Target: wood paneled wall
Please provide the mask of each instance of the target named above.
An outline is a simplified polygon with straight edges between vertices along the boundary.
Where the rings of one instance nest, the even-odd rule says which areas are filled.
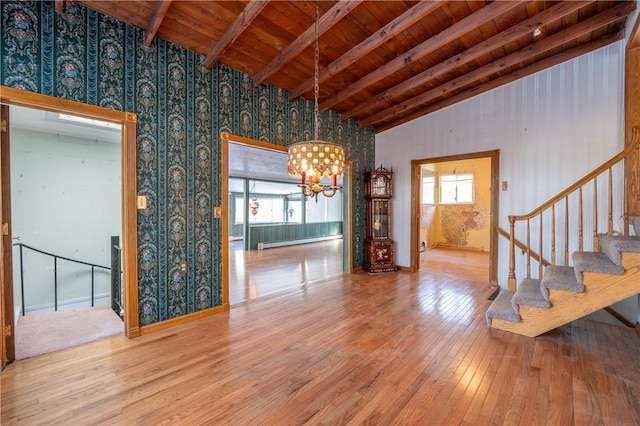
[[[508,230],[508,214],[525,214],[623,150],[624,124],[624,63],[625,43],[621,41],[611,45],[436,112],[388,131],[376,134],[376,162],[394,170],[393,224],[397,263],[402,266],[410,265],[410,230],[407,224],[411,223],[411,163],[412,159],[429,158],[500,149],[500,181],[507,181],[507,191],[499,191],[499,227]],[[498,278],[501,285],[506,284],[508,260],[501,238],[498,250]],[[620,227],[623,221],[616,217],[615,226]]]
[[[635,24],[634,33],[631,37],[627,46],[626,59],[625,88],[625,118],[626,138],[625,143],[627,147],[631,141],[631,129],[636,126],[640,126],[640,25],[639,27],[640,20],[637,19]],[[629,213],[631,215],[640,215],[640,150],[626,162],[626,180],[628,188],[627,194]]]
[[[249,249],[253,250],[258,249],[258,243],[283,242],[308,239],[331,236],[337,236],[343,234],[342,222],[322,222],[318,223],[296,224],[272,224],[254,225],[250,226],[249,237]]]

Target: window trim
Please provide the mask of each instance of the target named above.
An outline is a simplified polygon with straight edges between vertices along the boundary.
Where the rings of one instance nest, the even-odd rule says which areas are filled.
[[[463,173],[443,173],[438,176],[438,205],[470,205],[474,204],[475,200],[475,176],[473,172],[465,172]],[[442,196],[445,191],[442,190],[442,177],[448,177],[451,176],[455,176],[456,200],[452,202],[442,202]],[[457,202],[458,187],[458,182],[463,182],[471,180],[471,200],[467,201]],[[459,176],[470,176],[470,179],[458,179]]]
[[[421,194],[420,192],[421,200],[422,205],[434,206],[438,204],[439,192],[439,187],[438,183],[439,183],[438,177],[436,173],[425,175],[423,171],[421,178]],[[425,202],[424,198],[425,190],[425,179],[432,179],[433,191],[433,197],[430,202]]]

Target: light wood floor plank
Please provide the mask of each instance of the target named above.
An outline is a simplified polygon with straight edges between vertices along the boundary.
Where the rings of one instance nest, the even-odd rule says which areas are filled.
[[[130,340],[118,336],[11,364],[0,376],[1,425],[43,424],[86,425],[217,425],[378,424],[382,425],[517,424],[640,424],[640,360],[640,339],[634,330],[580,320],[533,339],[486,327],[484,316],[493,289],[487,284],[487,254],[446,250],[429,250],[423,254],[420,271],[383,274],[350,274],[332,273],[266,297],[237,305],[229,311]],[[324,271],[323,266],[310,264],[307,270]]]

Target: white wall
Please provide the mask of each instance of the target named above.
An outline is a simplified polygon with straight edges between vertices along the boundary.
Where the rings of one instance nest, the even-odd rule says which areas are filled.
[[[61,256],[110,267],[110,236],[121,236],[121,205],[120,144],[45,133],[30,130],[11,128],[11,176],[13,236],[19,236],[22,243]],[[48,258],[25,249],[27,291],[25,295],[26,311],[47,307],[53,303],[53,261]],[[59,300],[84,298],[90,295],[91,267],[79,267],[64,261],[58,261]],[[20,305],[19,251],[14,247],[14,296],[16,305]],[[96,271],[96,295],[110,293],[110,282],[108,273]],[[108,298],[100,304],[111,304]]]
[[[596,51],[501,87],[376,135],[376,162],[394,170],[393,225],[393,238],[396,242],[396,263],[402,266],[410,266],[411,160],[500,149],[500,181],[508,181],[508,191],[499,193],[499,226],[508,231],[508,215],[528,212],[621,151],[624,145],[623,134],[624,40]],[[501,286],[506,286],[508,262],[506,240],[499,238],[498,280]],[[616,218],[615,227],[620,229],[621,221]]]

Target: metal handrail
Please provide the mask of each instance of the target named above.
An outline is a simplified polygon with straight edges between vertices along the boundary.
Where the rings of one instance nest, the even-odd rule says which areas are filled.
[[[57,261],[58,259],[88,266],[91,266],[91,306],[94,307],[95,291],[95,268],[100,268],[111,272],[111,268],[106,266],[91,263],[69,258],[51,253],[35,248],[23,243],[14,243],[13,246],[18,246],[20,249],[20,269],[21,291],[21,298],[22,316],[25,316],[24,278],[23,257],[23,248],[26,248],[41,254],[48,256],[53,257],[54,261],[54,310],[58,311],[58,280]]]
[[[105,266],[77,260],[54,254],[43,251],[30,246],[23,243],[14,243],[13,246],[22,246],[29,249],[48,256],[55,257],[62,260],[69,261],[90,266],[92,266],[110,270],[110,267]]]

